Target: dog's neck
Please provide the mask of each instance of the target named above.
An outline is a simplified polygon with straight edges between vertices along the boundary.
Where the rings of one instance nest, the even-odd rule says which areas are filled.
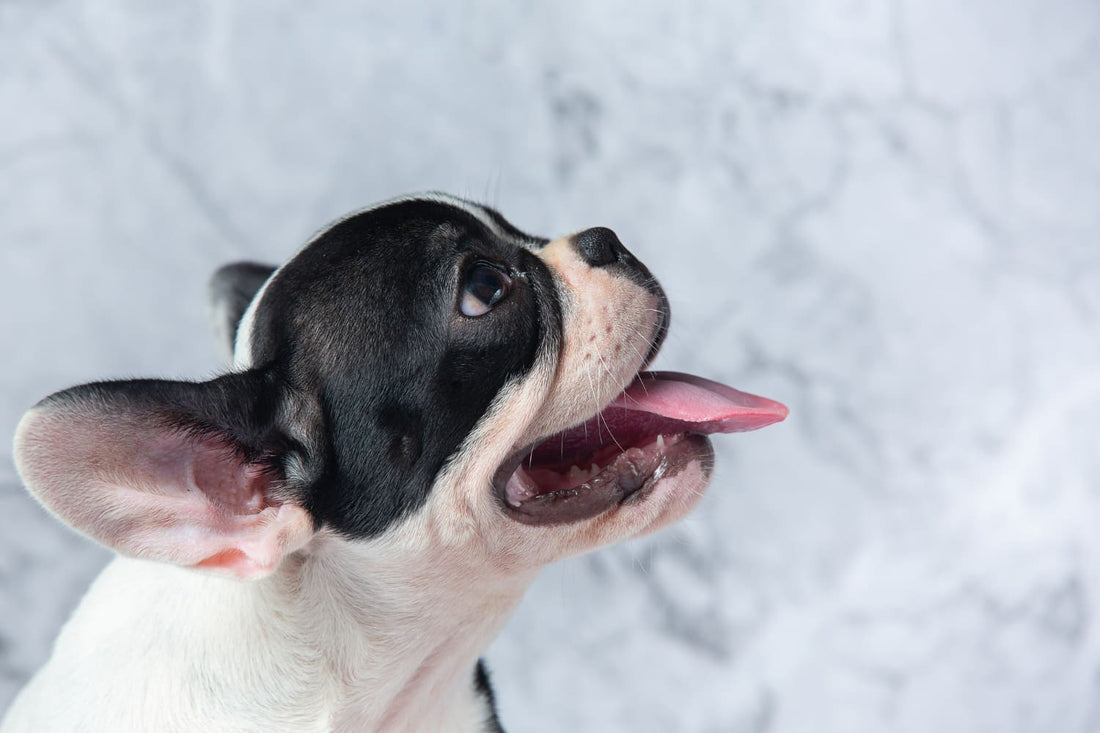
[[[499,632],[533,578],[535,572],[497,575],[458,556],[443,557],[442,553],[426,553],[413,560],[406,553],[389,560],[388,553],[363,553],[344,541],[318,542],[312,551],[290,561],[256,590],[272,608],[285,608],[331,673],[336,712],[334,730],[427,730],[452,725],[463,716],[484,714],[484,702],[475,692],[475,669],[480,654]]]
[[[243,582],[150,562],[118,558],[102,574],[59,639],[52,658],[23,698],[29,710],[59,711],[44,701],[59,685],[67,684],[72,704],[61,711],[79,717],[52,722],[95,730],[120,730],[135,713],[157,730],[237,729],[293,731],[486,731],[490,707],[474,685],[478,657],[504,624],[535,573],[495,573],[459,553],[371,553],[345,539],[321,538],[310,548],[287,559],[275,573],[262,580]],[[118,664],[116,660],[156,658],[154,667]],[[96,705],[119,694],[125,695],[113,705]]]

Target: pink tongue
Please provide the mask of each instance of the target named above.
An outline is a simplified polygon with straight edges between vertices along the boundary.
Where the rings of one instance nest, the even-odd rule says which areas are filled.
[[[722,384],[693,375],[671,372],[643,372],[630,387],[612,403],[612,407],[633,411],[639,411],[677,422],[690,424],[691,432],[703,434],[740,432],[758,429],[783,420],[788,414],[788,409],[782,404],[769,399],[742,392]]]
[[[778,402],[739,391],[722,384],[691,375],[668,372],[645,372],[603,411],[586,422],[549,438],[534,448],[529,458],[530,463],[559,467],[590,460],[598,449],[610,445],[622,448],[636,445],[657,435],[731,433],[755,430],[783,420],[788,414],[787,408]]]

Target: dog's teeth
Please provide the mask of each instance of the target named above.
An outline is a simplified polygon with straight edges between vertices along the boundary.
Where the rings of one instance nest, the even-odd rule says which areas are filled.
[[[570,467],[568,475],[571,480],[576,480],[581,479],[586,477],[584,472],[579,466],[574,464]]]
[[[659,450],[663,450],[665,443],[663,434],[658,434],[656,442],[656,445]]]
[[[592,463],[588,470],[589,477],[594,476],[599,473],[600,469],[598,464]]]

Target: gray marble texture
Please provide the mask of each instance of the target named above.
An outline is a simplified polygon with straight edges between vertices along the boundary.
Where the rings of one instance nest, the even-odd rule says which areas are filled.
[[[205,277],[228,259],[282,260],[327,220],[365,204],[411,190],[442,189],[491,202],[523,228],[551,236],[593,225],[610,226],[663,280],[675,310],[673,332],[658,366],[703,374],[787,402],[793,414],[777,428],[718,439],[719,469],[710,493],[689,520],[662,533],[547,569],[490,653],[505,723],[514,731],[1071,733],[1100,730],[1100,29],[1096,0],[825,0],[621,2],[84,2],[0,0],[0,436],[5,447],[23,410],[46,393],[79,382],[122,376],[207,377],[219,368],[203,315]],[[6,446],[0,459],[0,709],[46,655],[53,634],[107,554],[55,524],[22,493]]]

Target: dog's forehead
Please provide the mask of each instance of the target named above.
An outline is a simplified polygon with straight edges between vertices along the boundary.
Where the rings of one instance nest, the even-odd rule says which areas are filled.
[[[242,321],[239,335],[245,349],[238,348],[238,367],[271,357],[274,344],[287,342],[288,327],[296,338],[313,337],[330,341],[337,333],[352,340],[367,324],[375,337],[395,330],[429,330],[446,304],[453,299],[460,264],[472,255],[520,265],[524,252],[540,247],[547,241],[521,233],[494,210],[441,194],[395,200],[354,213],[334,223],[313,237],[300,251],[273,274],[254,299]]]
[[[398,199],[383,204],[378,208],[399,203],[416,202],[432,203],[447,207],[453,212],[463,214],[476,220],[489,231],[498,237],[515,245],[531,249],[539,249],[550,241],[545,238],[532,235],[521,230],[504,218],[500,212],[489,206],[442,193],[433,193]]]
[[[534,250],[543,247],[549,240],[524,233],[492,208],[444,194],[429,194],[413,197],[395,199],[351,214],[331,224],[313,237],[296,257],[286,264],[293,267],[302,254],[328,250],[350,244],[368,249],[373,240],[380,236],[395,242],[409,256],[421,250],[427,256],[445,254],[447,248],[470,236],[498,246],[510,246]]]
[[[249,304],[240,320],[234,352],[234,364],[241,369],[255,364],[257,345],[254,333],[267,331],[262,322],[280,318],[289,301],[309,301],[311,291],[316,299],[332,302],[330,287],[348,288],[357,283],[364,291],[370,287],[364,277],[373,273],[375,285],[383,285],[387,298],[404,297],[415,291],[420,299],[432,290],[426,286],[440,283],[464,248],[474,244],[496,250],[497,255],[520,250],[537,251],[550,240],[524,233],[491,208],[440,192],[393,199],[352,213],[320,230],[291,258],[273,272]],[[272,295],[272,291],[294,292],[294,299]]]
[[[425,200],[411,200],[399,202],[357,213],[336,222],[320,233],[282,268],[284,274],[307,269],[314,275],[319,271],[359,264],[369,268],[369,263],[376,262],[379,267],[400,262],[404,269],[418,269],[454,254],[464,242],[474,238],[500,244],[506,243],[482,218],[451,205]],[[341,274],[346,277],[357,272],[345,269]]]

